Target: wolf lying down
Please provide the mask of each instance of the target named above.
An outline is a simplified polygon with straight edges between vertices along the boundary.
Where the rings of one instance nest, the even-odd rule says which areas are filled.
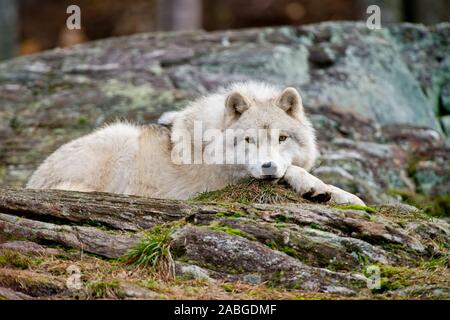
[[[164,113],[161,117],[158,125],[139,126],[121,122],[106,126],[90,134],[74,140],[62,146],[47,158],[34,173],[28,183],[26,188],[43,189],[58,189],[91,192],[96,191],[174,199],[186,199],[200,192],[217,190],[250,176],[259,179],[283,179],[297,192],[312,198],[316,197],[325,198],[337,204],[365,204],[356,196],[322,181],[309,173],[318,154],[314,130],[305,114],[299,93],[293,87],[282,90],[267,84],[255,82],[247,82],[234,84],[213,94],[201,98],[189,104],[184,110]],[[174,154],[174,148],[180,146],[180,135],[195,136],[195,126],[200,123],[202,132],[213,129],[220,134],[213,139],[200,141],[201,156],[220,145],[224,146],[224,152],[237,145],[243,146],[243,151],[251,161],[232,163],[205,163],[201,161],[181,161]],[[194,140],[183,140],[181,145],[188,154],[199,146],[193,146]],[[270,138],[260,140],[255,134],[265,129],[271,132]],[[222,138],[230,131],[236,133],[231,144]],[[277,148],[267,148],[267,143],[276,144]]]

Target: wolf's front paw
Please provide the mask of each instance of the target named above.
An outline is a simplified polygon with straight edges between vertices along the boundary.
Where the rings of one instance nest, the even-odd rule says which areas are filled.
[[[327,184],[326,184],[319,179],[310,174],[302,168],[294,166],[292,166],[287,169],[284,178],[293,189],[301,195],[305,199],[317,202],[328,202],[332,197]]]
[[[355,195],[336,187],[331,185],[328,185],[331,195],[331,201],[337,204],[349,204],[365,206],[365,204],[360,198]]]
[[[284,178],[292,188],[306,199],[317,202],[326,202],[330,201],[337,204],[352,204],[365,206],[365,203],[361,199],[354,195],[334,186],[326,184],[316,177],[307,172],[305,169],[295,166],[290,166],[286,172]]]

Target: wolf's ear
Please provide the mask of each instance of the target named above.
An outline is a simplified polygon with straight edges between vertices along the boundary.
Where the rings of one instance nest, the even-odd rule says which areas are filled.
[[[232,92],[232,93],[228,95],[225,102],[226,112],[227,116],[228,116],[234,119],[239,118],[241,114],[247,110],[250,106],[250,101],[244,96],[238,92]]]
[[[292,87],[288,87],[281,93],[277,100],[277,105],[283,110],[293,117],[300,119],[304,114],[302,100],[300,95],[296,89]]]

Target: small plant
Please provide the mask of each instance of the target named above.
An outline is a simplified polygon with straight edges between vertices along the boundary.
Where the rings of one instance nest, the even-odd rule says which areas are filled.
[[[376,211],[376,209],[371,207],[360,205],[339,205],[341,206],[337,206],[337,208],[347,210],[355,210],[364,211],[368,213],[375,213]]]
[[[158,272],[165,278],[173,279],[175,275],[174,264],[173,258],[171,252],[171,240],[170,236],[176,226],[172,225],[162,225],[160,226],[156,226],[150,230],[145,232],[140,242],[128,251],[125,257],[125,262],[133,265],[137,267],[150,267],[153,271]]]
[[[322,228],[319,224],[315,223],[310,223],[309,226],[311,229],[322,230]]]
[[[365,266],[369,264],[370,262],[370,258],[366,255],[359,253],[357,253],[357,256],[359,264]]]
[[[296,250],[288,246],[285,246],[280,250],[290,256],[295,257],[297,257],[297,253]]]
[[[117,279],[115,279],[108,281],[94,281],[87,284],[88,294],[89,297],[98,299],[107,298],[117,298],[121,299],[125,297],[125,295],[120,289],[119,283]]]
[[[222,287],[226,292],[231,293],[235,291],[235,286],[233,284],[229,283],[224,283],[222,286]]]
[[[277,243],[273,240],[266,240],[265,242],[266,246],[267,246],[273,250],[279,250]]]
[[[21,269],[27,269],[33,266],[40,264],[42,261],[42,259],[38,258],[29,257],[13,251],[5,250],[0,255],[0,267],[12,266]]]
[[[432,259],[431,259],[427,261],[422,264],[423,268],[430,270],[432,270],[440,268],[450,268],[450,256],[443,256],[443,257]]]
[[[275,250],[283,252],[288,255],[294,257],[298,258],[298,254],[296,250],[286,245],[282,246],[280,246],[273,240],[266,240],[264,244],[273,250]]]

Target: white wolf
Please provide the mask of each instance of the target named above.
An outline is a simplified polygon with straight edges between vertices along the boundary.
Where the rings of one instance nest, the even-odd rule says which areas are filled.
[[[137,126],[129,123],[115,123],[63,145],[45,160],[31,177],[26,187],[38,189],[59,189],[81,191],[97,191],[175,199],[186,199],[200,192],[220,189],[249,176],[259,179],[283,179],[297,192],[312,198],[325,196],[335,203],[364,204],[357,196],[323,182],[309,173],[318,153],[313,129],[304,112],[301,97],[294,88],[279,89],[267,84],[256,82],[245,82],[234,84],[215,93],[194,101],[183,110],[163,114],[159,121],[160,125]],[[243,146],[246,161],[233,163],[204,163],[206,154],[228,152],[237,146]],[[196,124],[201,124],[200,132],[201,140],[200,144],[190,138],[196,137]],[[189,155],[180,162],[179,153],[174,151],[181,146],[182,153]],[[271,134],[263,135],[264,139],[260,139],[260,130],[266,130]],[[235,132],[232,140],[225,138],[229,131]],[[215,133],[204,138],[211,129]],[[195,157],[197,150],[200,154],[199,160]],[[170,125],[170,130],[161,124]]]

